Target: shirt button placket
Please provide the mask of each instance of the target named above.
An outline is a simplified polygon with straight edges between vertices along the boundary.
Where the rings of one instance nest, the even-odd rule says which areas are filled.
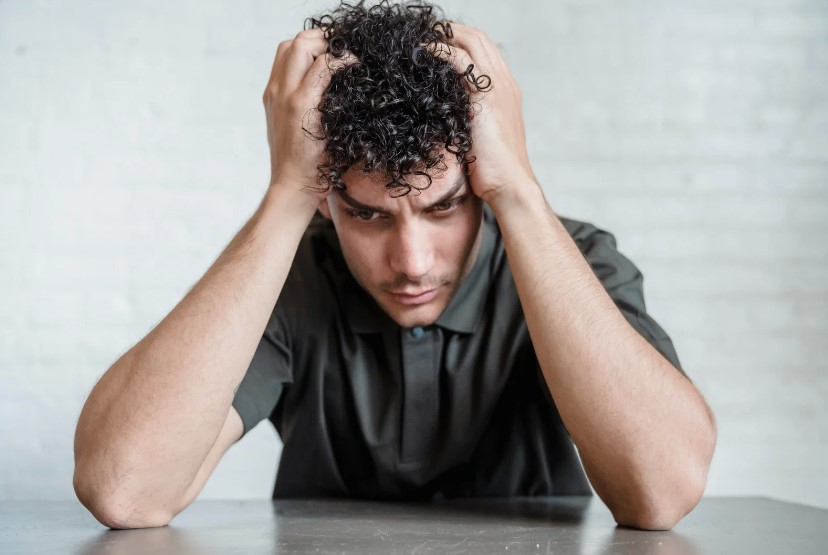
[[[402,351],[404,395],[401,428],[401,463],[413,462],[427,458],[437,431],[438,402],[437,375],[434,366],[434,331],[417,326],[412,328],[402,335]]]

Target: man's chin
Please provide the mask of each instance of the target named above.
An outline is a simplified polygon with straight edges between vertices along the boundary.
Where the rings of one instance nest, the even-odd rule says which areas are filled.
[[[436,302],[413,307],[407,306],[383,306],[383,308],[390,317],[399,325],[404,328],[423,327],[433,324],[439,317],[442,311]]]
[[[435,316],[425,315],[419,315],[407,313],[399,313],[395,314],[389,314],[394,321],[403,328],[424,327],[433,324],[438,319],[439,314]]]
[[[375,300],[386,314],[396,323],[404,328],[423,327],[434,324],[448,305],[454,291],[442,286],[439,294],[427,302],[419,304],[409,304],[405,302],[397,302],[394,296],[383,290],[377,294],[373,295]]]

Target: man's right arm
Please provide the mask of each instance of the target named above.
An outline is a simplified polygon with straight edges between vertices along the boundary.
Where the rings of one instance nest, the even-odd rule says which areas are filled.
[[[74,486],[79,499],[104,525],[121,528],[164,525],[192,500],[193,487],[203,467],[211,473],[208,454],[214,455],[213,468],[226,448],[239,437],[216,441],[231,422],[233,396],[252,358],[286,278],[300,240],[317,206],[308,195],[272,185],[256,212],[201,279],[175,308],[143,339],[114,363],[93,389],[82,410],[75,435],[75,463]]]
[[[254,354],[282,289],[300,241],[319,203],[327,197],[328,189],[319,187],[317,169],[324,154],[324,142],[309,140],[302,125],[327,86],[332,71],[357,60],[351,53],[340,59],[326,53],[328,44],[321,29],[301,31],[294,39],[280,43],[263,97],[267,120],[267,135],[271,158],[271,180],[260,206],[195,286],[153,330],[112,365],[94,387],[83,408],[76,428],[74,488],[80,501],[106,526],[122,528],[163,526],[194,499],[225,450],[241,435],[238,415],[231,404]]]

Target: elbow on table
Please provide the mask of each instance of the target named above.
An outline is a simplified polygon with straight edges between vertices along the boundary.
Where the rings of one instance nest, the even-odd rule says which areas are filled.
[[[613,515],[618,525],[626,527],[652,531],[664,531],[672,529],[681,519],[685,515],[664,511],[659,512],[653,511],[638,511],[640,512],[616,513]]]
[[[111,529],[129,529],[161,527],[166,526],[170,523],[172,516],[165,511],[153,511],[149,510],[143,511],[130,508],[124,509],[124,505],[120,504],[113,504],[111,508],[103,504],[103,510],[97,512],[93,512],[93,516],[102,524]]]
[[[116,495],[109,495],[94,491],[76,470],[73,479],[73,488],[78,499],[100,523],[111,529],[126,529],[160,527],[168,525],[174,515],[170,512],[162,509],[152,508],[144,508],[130,500],[123,499]]]
[[[669,480],[660,482],[661,486],[654,487],[650,484],[639,484],[638,493],[631,502],[615,503],[611,508],[614,518],[619,525],[647,530],[670,530],[697,506],[703,495],[706,488],[709,468],[716,442],[716,429],[712,425],[709,446],[696,465],[689,465],[682,470],[675,471]]]
[[[645,530],[659,531],[672,529],[677,523],[694,509],[702,497],[705,487],[701,486],[689,486],[681,495],[664,496],[658,500],[652,496],[648,499],[641,499],[638,503],[628,504],[611,512],[618,525]]]

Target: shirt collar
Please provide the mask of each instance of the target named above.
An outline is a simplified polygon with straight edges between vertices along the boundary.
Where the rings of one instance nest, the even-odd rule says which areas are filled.
[[[447,307],[434,324],[459,333],[472,333],[476,328],[482,316],[489,287],[495,242],[495,219],[489,207],[484,204],[484,212],[481,242],[477,257],[469,274],[463,279]],[[340,296],[345,318],[355,333],[376,333],[397,325],[366,291],[356,282],[344,262],[336,233],[332,225],[328,226],[327,238],[337,255],[334,267],[334,282],[339,284],[337,291]]]

